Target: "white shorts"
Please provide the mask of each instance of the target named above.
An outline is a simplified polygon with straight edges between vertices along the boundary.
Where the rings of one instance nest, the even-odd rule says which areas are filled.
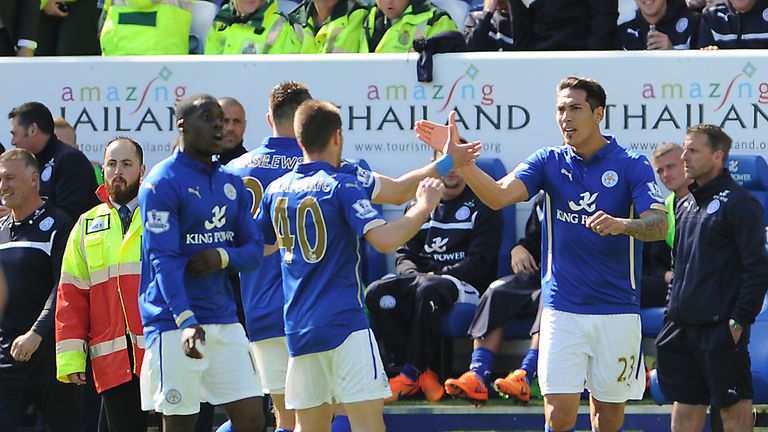
[[[582,393],[585,386],[597,400],[610,403],[623,403],[630,399],[641,400],[645,387],[645,368],[641,350],[641,324],[639,314],[598,315],[576,314],[544,308],[541,320],[538,372],[542,395]]]
[[[184,354],[181,341],[181,330],[171,330],[163,332],[145,352],[140,378],[142,410],[154,410],[165,415],[190,415],[198,412],[201,400],[216,405],[220,405],[251,397],[262,396],[261,385],[244,330],[240,324],[208,324],[203,326],[206,342],[204,346],[202,359],[191,359]]]
[[[388,380],[381,361],[376,340],[372,332],[368,329],[352,332],[340,346],[332,350],[289,358],[286,382],[285,403],[287,409],[307,409],[334,402],[345,404],[381,399],[391,396]]]
[[[252,353],[254,357],[261,381],[262,385],[262,391],[266,394],[284,394],[287,370],[289,359],[289,353],[285,336],[250,343]]]

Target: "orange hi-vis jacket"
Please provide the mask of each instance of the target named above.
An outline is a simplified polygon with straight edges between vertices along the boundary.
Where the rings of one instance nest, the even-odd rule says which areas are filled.
[[[105,187],[101,186],[96,192],[103,202],[80,216],[69,237],[63,260],[60,283],[58,288],[55,321],[57,378],[63,382],[70,382],[68,375],[85,371],[86,353],[90,355],[96,388],[99,393],[127,382],[140,372],[144,351],[143,327],[138,308],[142,227],[139,208],[134,211],[130,226],[124,236],[120,217],[108,198]],[[129,349],[128,338],[132,342]]]

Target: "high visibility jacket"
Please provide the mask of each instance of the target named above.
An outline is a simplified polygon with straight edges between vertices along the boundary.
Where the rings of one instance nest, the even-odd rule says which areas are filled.
[[[365,21],[368,15],[368,10],[366,5],[356,0],[338,0],[329,18],[323,23],[315,23],[313,16],[316,11],[313,0],[305,0],[302,4],[289,13],[289,18],[302,44],[301,53],[363,53],[368,52],[364,26]]]
[[[100,38],[103,56],[138,55],[185,55],[189,53],[189,40],[191,24],[191,11],[194,0],[111,0],[111,4],[105,5],[106,15]]]
[[[412,0],[399,19],[390,26],[387,25],[387,19],[377,6],[372,6],[365,24],[365,30],[368,41],[369,52],[384,53],[405,53],[413,51],[413,41],[418,38],[427,38],[448,31],[458,31],[455,23],[447,12],[431,5],[430,1]]]
[[[262,7],[250,15],[243,17],[237,16],[230,4],[223,6],[215,18],[211,29],[207,35],[205,54],[294,54],[300,52],[301,44],[286,16],[281,13],[275,0],[268,0]]]
[[[81,216],[70,234],[63,259],[60,283],[58,289],[55,322],[57,376],[60,381],[69,382],[68,374],[85,371],[86,346],[90,355],[96,388],[99,393],[129,381],[140,372],[144,349],[143,328],[138,308],[142,224],[138,207],[134,212],[128,231],[123,235],[121,219],[117,211],[109,202],[105,187],[101,186],[98,190],[99,197],[105,202],[89,210]],[[132,342],[128,350],[128,338]]]

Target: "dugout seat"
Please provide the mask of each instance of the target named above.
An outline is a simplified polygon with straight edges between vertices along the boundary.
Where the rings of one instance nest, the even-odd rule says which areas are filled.
[[[765,211],[765,224],[768,225],[768,165],[763,157],[759,155],[730,155],[726,165],[734,180],[751,192],[760,203]]]
[[[510,251],[517,241],[516,224],[516,215],[515,206],[508,206],[502,210],[503,226],[497,264],[497,277],[502,277],[511,274]],[[467,333],[476,309],[476,305],[465,303],[457,303],[449,309],[443,317],[441,324],[441,331],[444,336],[450,338],[462,338],[467,337]],[[497,180],[508,174],[504,165],[498,158],[481,158],[476,161],[479,168]],[[527,338],[532,319],[514,319],[505,328],[505,338]]]

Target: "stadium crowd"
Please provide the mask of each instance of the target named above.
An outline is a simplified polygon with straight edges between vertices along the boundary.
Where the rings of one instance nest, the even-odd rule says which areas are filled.
[[[642,50],[768,48],[768,23],[764,18],[768,0],[488,0],[478,4],[477,0],[378,0],[371,2],[360,0],[302,1],[280,0],[28,0],[5,0],[0,5],[0,56],[100,55],[111,56],[126,55],[360,53],[430,52],[556,50]]]

